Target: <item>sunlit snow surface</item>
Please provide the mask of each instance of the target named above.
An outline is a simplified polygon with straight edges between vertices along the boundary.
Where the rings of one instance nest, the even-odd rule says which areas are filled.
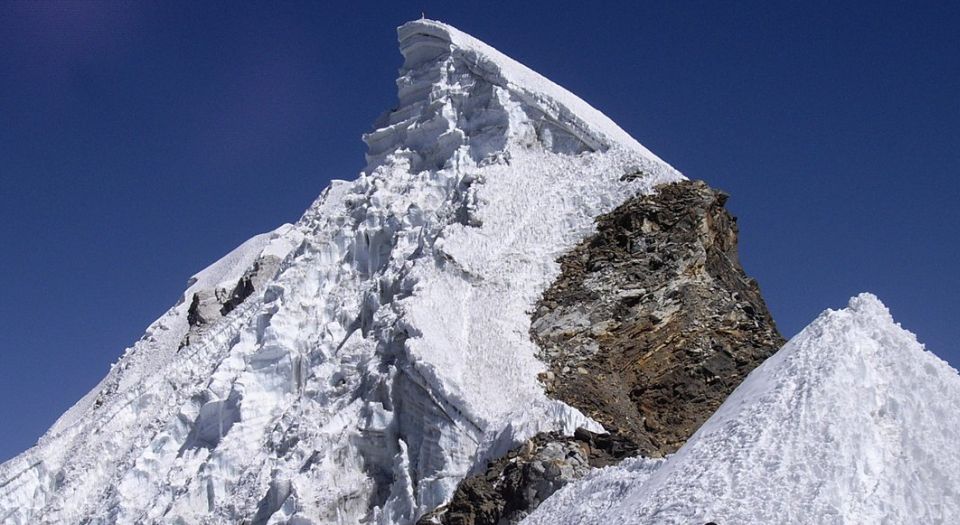
[[[751,374],[683,448],[657,468],[655,464],[636,459],[595,473],[589,478],[560,490],[525,521],[525,525],[586,524],[811,524],[956,524],[960,511],[960,375],[946,363],[922,348],[913,335],[900,327],[876,297],[864,294],[852,299],[847,309],[827,311]]]
[[[0,523],[359,523],[407,523],[449,498],[457,483],[476,465],[538,431],[598,427],[578,411],[545,396],[535,376],[544,369],[528,336],[530,308],[559,271],[555,259],[590,233],[596,216],[611,210],[628,197],[682,177],[582,100],[469,36],[440,23],[423,20],[399,28],[404,64],[398,80],[399,104],[366,136],[368,165],[356,181],[334,181],[297,223],[255,238],[196,277],[181,302],[150,327],[143,339],[129,349],[100,385],[60,419],[36,447],[0,466]],[[232,312],[189,336],[186,311],[193,293],[229,285],[257,262],[279,260],[275,276]]]

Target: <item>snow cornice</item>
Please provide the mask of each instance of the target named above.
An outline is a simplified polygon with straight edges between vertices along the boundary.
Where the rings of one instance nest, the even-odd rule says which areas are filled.
[[[424,62],[435,58],[444,53],[451,53],[457,56],[478,76],[515,94],[525,103],[535,107],[549,117],[563,123],[569,129],[576,130],[578,136],[597,150],[616,148],[637,153],[671,171],[675,170],[631,136],[608,117],[574,94],[476,38],[442,22],[426,19],[421,19],[406,23],[397,29],[401,53],[405,56],[404,71],[414,69]]]

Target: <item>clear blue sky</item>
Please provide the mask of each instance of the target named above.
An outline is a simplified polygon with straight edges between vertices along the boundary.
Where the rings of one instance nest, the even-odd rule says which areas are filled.
[[[250,236],[296,219],[331,178],[353,178],[363,164],[362,134],[395,101],[394,81],[400,62],[394,27],[425,12],[479,37],[583,97],[680,170],[733,194],[728,206],[740,217],[742,259],[749,273],[756,277],[784,335],[792,336],[825,308],[843,306],[849,296],[866,289],[879,294],[902,324],[957,368],[960,216],[960,10],[955,2],[706,2],[525,2],[390,2],[335,6],[324,3],[0,3],[0,232],[4,254],[0,259],[0,460],[29,447],[58,416],[100,380],[109,367],[180,294],[190,276]]]

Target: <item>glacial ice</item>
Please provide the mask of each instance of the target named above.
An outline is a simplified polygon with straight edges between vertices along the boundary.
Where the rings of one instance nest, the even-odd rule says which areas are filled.
[[[953,524],[960,511],[960,374],[917,342],[915,336],[895,323],[886,307],[873,295],[863,294],[852,299],[846,309],[824,313],[751,374],[676,454],[657,466],[639,458],[598,472],[557,492],[524,521],[523,525],[638,524],[831,524],[877,523],[890,524]]]
[[[365,137],[368,164],[355,181],[333,181],[296,224],[256,237],[193,278],[181,302],[157,320],[96,387],[54,425],[34,448],[0,466],[0,521],[7,523],[237,523],[408,523],[445,501],[467,472],[537,431],[599,427],[575,409],[547,398],[536,378],[543,369],[528,335],[530,308],[559,271],[555,259],[592,231],[594,218],[631,196],[683,177],[585,102],[472,37],[439,22],[420,20],[398,28],[404,63],[397,82],[399,102]],[[252,271],[258,279],[251,295],[231,309],[215,307]],[[211,314],[192,324],[187,313],[196,295]]]

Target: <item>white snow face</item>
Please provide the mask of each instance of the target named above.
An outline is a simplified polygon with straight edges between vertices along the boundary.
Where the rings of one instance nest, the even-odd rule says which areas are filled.
[[[751,374],[699,431],[676,453],[651,474],[652,464],[637,459],[599,472],[583,482],[569,485],[547,500],[524,524],[762,524],[944,524],[956,522],[960,505],[960,375],[946,363],[923,349],[912,334],[902,329],[875,296],[863,294],[850,300],[847,310],[827,311]]]
[[[404,62],[398,82],[400,103],[366,137],[369,164],[353,182],[334,181],[296,224],[252,239],[195,278],[183,301],[154,323],[94,390],[59,420],[34,448],[0,466],[0,522],[19,523],[408,523],[448,499],[459,480],[486,458],[539,431],[598,427],[575,409],[546,398],[535,376],[544,369],[528,336],[530,308],[559,271],[555,259],[592,231],[594,218],[653,185],[683,178],[604,116],[573,95],[468,35],[434,21],[420,20],[398,29]],[[188,303],[195,293],[217,296],[255,264],[273,269],[270,278],[233,310],[198,329],[188,327]],[[646,175],[623,183],[621,176],[639,172]]]

